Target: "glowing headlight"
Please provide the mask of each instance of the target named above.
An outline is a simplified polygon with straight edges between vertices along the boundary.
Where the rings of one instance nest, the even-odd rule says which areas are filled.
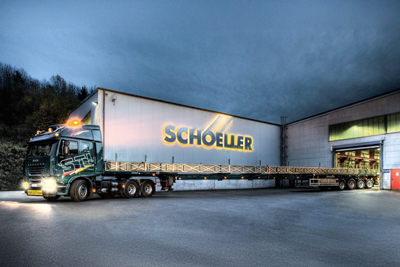
[[[26,190],[27,189],[30,187],[29,183],[25,181],[25,182],[22,183],[22,188]]]
[[[57,187],[57,181],[55,179],[49,178],[47,178],[42,181],[42,191],[52,192],[56,191]]]

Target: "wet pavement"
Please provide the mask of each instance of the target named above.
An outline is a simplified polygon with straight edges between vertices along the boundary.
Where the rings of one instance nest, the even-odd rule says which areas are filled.
[[[107,199],[96,198],[77,203],[68,198],[61,198],[55,202],[48,202],[40,197],[28,197],[20,191],[0,192],[0,266],[287,266],[400,266],[400,192],[381,190],[325,191],[303,188],[273,189],[161,192],[150,198],[125,199],[121,198]]]

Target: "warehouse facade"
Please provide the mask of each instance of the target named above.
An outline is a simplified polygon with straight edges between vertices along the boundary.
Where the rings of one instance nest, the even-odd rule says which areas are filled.
[[[400,89],[394,91],[326,112],[287,124],[285,128],[285,140],[286,152],[284,156],[289,166],[333,167],[376,169],[380,175],[380,189],[400,189]]]

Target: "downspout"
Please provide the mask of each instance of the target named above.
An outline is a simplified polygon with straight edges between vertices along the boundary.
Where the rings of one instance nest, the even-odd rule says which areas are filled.
[[[103,174],[104,174],[106,166],[106,164],[104,160],[105,154],[105,91],[103,88],[103,111],[102,109],[103,115],[103,123],[102,121],[103,125]]]
[[[384,150],[383,152],[384,147],[384,143],[385,137],[382,137],[380,144],[380,171],[379,169],[380,175],[380,190],[383,190],[383,169],[384,171],[383,165],[384,161],[383,157],[384,153],[383,154]]]

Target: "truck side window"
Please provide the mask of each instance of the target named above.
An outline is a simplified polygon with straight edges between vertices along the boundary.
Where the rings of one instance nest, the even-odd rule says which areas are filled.
[[[67,155],[77,155],[78,153],[78,142],[74,141],[70,141],[69,144],[69,154]]]
[[[80,140],[79,149],[80,154],[84,154],[88,153],[92,154],[93,147],[93,143],[91,142],[81,141]]]
[[[75,141],[63,140],[60,145],[59,150],[59,155],[66,156],[77,155],[78,153],[78,142]],[[64,151],[65,146],[67,146],[69,147],[69,151],[68,154],[65,155],[64,153],[65,149]]]

